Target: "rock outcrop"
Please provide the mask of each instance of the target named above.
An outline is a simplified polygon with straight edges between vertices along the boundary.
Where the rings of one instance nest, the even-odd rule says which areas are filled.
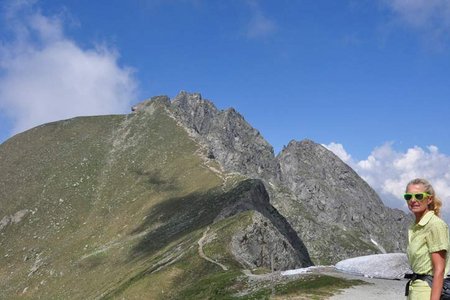
[[[292,227],[287,221],[270,203],[268,194],[261,180],[254,179],[241,182],[233,191],[236,195],[232,197],[233,201],[223,208],[219,215],[216,218],[216,222],[245,211],[255,211],[252,224],[234,236],[232,244],[233,252],[239,261],[245,262],[242,264],[252,268],[261,267],[265,267],[269,269],[278,270],[292,269],[298,266],[311,266],[312,262],[305,246]]]
[[[10,216],[4,216],[0,221],[0,231],[7,226],[11,224],[16,224],[22,221],[25,216],[29,213],[29,210],[25,209],[23,210],[21,210]]]
[[[235,234],[232,238],[231,245],[231,250],[233,254],[243,267],[250,269],[260,268],[262,267],[268,270],[275,271],[293,269],[300,265],[305,267],[312,265],[311,261],[304,246],[300,248],[306,251],[300,252],[298,247],[294,247],[290,242],[270,220],[259,212],[255,212],[252,219],[253,223]]]
[[[172,100],[171,109],[174,114],[187,130],[203,144],[207,147],[208,157],[219,161],[224,170],[230,172],[238,172],[249,176],[253,178],[263,178],[275,181],[279,174],[279,169],[278,165],[274,159],[274,154],[273,147],[264,139],[260,133],[249,124],[245,120],[239,113],[232,108],[222,111],[218,110],[213,103],[202,98],[200,94],[191,94],[182,92]]]

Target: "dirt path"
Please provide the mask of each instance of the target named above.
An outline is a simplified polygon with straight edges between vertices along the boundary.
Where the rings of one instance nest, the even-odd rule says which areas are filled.
[[[226,266],[210,258],[205,255],[203,249],[204,241],[207,236],[207,233],[210,229],[209,225],[204,232],[202,238],[199,239],[198,244],[199,245],[198,252],[200,256],[201,257],[206,260],[219,266],[225,271],[229,270],[228,269]]]

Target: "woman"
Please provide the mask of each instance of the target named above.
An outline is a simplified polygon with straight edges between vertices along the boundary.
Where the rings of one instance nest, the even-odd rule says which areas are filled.
[[[418,178],[411,181],[407,184],[404,196],[410,210],[415,215],[415,221],[410,227],[408,231],[408,245],[407,252],[408,258],[412,271],[416,274],[409,284],[409,292],[408,299],[415,300],[439,300],[442,292],[444,276],[449,272],[450,260],[446,258],[449,251],[449,233],[447,224],[439,217],[442,203],[436,195],[434,190],[430,183],[426,180]],[[429,285],[426,280],[431,278],[422,275],[432,275],[432,283]]]

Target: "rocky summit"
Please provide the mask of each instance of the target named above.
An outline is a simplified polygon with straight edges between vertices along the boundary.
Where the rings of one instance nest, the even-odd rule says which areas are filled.
[[[15,136],[0,145],[0,299],[10,299],[24,297],[35,299],[207,299],[218,296],[229,299],[276,294],[279,290],[254,284],[253,278],[259,274],[320,264],[333,264],[340,260],[357,256],[405,250],[407,226],[411,219],[404,212],[385,207],[371,187],[333,153],[312,141],[292,141],[276,157],[271,145],[234,109],[218,110],[213,103],[197,94],[182,92],[173,99],[163,96],[154,97],[135,105],[131,114],[93,117],[81,117],[42,125]]]

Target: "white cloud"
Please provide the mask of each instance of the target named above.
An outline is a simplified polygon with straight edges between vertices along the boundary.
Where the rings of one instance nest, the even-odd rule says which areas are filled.
[[[277,28],[276,23],[272,20],[267,17],[263,12],[257,0],[248,0],[247,2],[250,8],[251,15],[251,19],[247,25],[246,32],[247,37],[252,38],[264,38],[269,36],[275,32]]]
[[[432,145],[425,148],[415,146],[403,152],[394,150],[391,143],[387,143],[373,150],[371,154],[366,159],[358,161],[353,160],[342,144],[334,143],[323,145],[333,152],[349,165],[364,179],[373,187],[388,206],[393,207],[406,209],[406,205],[401,196],[404,192],[406,184],[412,179],[419,177],[424,178],[430,181],[443,202],[443,214],[445,219],[450,220],[450,157],[440,152],[438,148]]]
[[[438,25],[448,26],[450,18],[450,2],[447,0],[383,0],[387,5],[407,23],[412,26],[419,27],[423,26]]]
[[[448,41],[448,35],[450,31],[450,1],[446,0],[381,0],[385,5],[393,14],[397,20],[409,27],[422,32],[424,38],[428,41],[432,41],[438,45],[445,40]]]
[[[346,163],[350,162],[352,158],[351,159],[351,155],[347,153],[342,144],[340,144],[332,142],[333,143],[331,143],[327,145],[323,145],[335,154],[343,161]]]
[[[113,50],[106,47],[97,47],[90,49],[83,49],[64,34],[63,18],[55,16],[49,17],[45,16],[24,0],[20,5],[12,5],[4,16],[6,23],[11,24],[11,33],[13,37],[0,43],[0,107],[12,120],[14,124],[13,133],[17,133],[43,123],[83,115],[94,115],[120,113],[128,111],[131,102],[135,97],[137,85],[131,69],[118,65],[118,54]]]

